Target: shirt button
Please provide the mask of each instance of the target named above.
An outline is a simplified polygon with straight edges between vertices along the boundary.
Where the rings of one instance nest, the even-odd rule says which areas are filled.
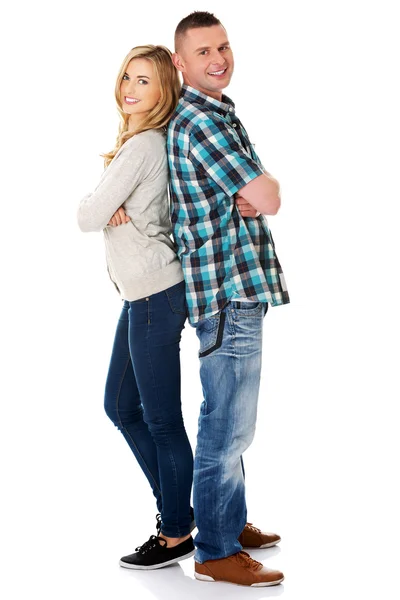
[[[233,110],[233,107],[229,107],[229,112],[233,112],[234,108]]]
[[[237,126],[237,124],[235,123],[233,123],[233,127],[236,128]]]

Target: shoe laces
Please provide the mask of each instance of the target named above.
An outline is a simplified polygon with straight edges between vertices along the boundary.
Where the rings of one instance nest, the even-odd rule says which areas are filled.
[[[240,551],[240,552],[235,554],[234,556],[236,559],[241,565],[254,571],[259,569],[260,565],[262,568],[263,564],[253,559],[248,553],[244,551]]]
[[[247,522],[249,523],[246,523],[246,527],[257,533],[262,533],[260,529],[256,527],[251,523]]]
[[[144,554],[154,548],[158,546],[162,546],[163,545],[159,544],[159,540],[161,540],[166,541],[162,538],[158,536],[151,535],[149,539],[142,545],[137,547],[134,551],[138,552],[143,555]]]
[[[159,535],[161,531],[162,524],[161,513],[157,513],[156,518],[157,522],[156,527],[157,535]],[[194,514],[191,508],[191,514],[192,522],[194,519]]]
[[[156,518],[157,522],[156,527],[157,534],[159,535],[161,531],[162,523],[161,517],[161,513],[157,513]]]

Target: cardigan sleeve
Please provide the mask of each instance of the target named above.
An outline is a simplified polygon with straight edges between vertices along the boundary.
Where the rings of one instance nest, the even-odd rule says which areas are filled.
[[[126,142],[119,153],[104,171],[99,183],[93,192],[84,196],[80,202],[77,215],[78,224],[82,232],[94,232],[102,231],[107,225],[112,216],[123,204],[145,177],[151,166],[148,161],[151,156],[147,151],[146,141],[135,136]]]

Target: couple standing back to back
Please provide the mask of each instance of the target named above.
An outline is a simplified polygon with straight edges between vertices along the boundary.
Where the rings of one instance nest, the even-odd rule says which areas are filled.
[[[254,438],[261,368],[263,319],[269,307],[290,302],[286,286],[265,215],[275,215],[280,207],[279,184],[264,168],[253,147],[229,97],[223,94],[233,74],[234,61],[226,30],[213,14],[196,11],[177,24],[174,54],[163,46],[142,46],[132,49],[125,59],[117,79],[115,94],[121,121],[115,149],[104,156],[106,168],[95,191],[81,199],[77,220],[82,231],[104,231],[108,272],[122,298],[123,306],[117,327],[105,389],[105,411],[124,436],[151,487],[157,503],[156,534],[119,562],[125,568],[150,570],[166,566],[195,555],[195,578],[205,581],[223,581],[250,586],[273,586],[283,581],[283,574],[256,561],[242,548],[267,548],[281,541],[277,534],[265,533],[247,521],[243,454]],[[183,422],[181,406],[180,339],[187,316],[199,340],[200,377],[204,396],[200,411],[196,451],[194,460]],[[197,525],[198,533],[193,541],[191,533]],[[193,482],[193,508],[189,505]],[[167,194],[170,185],[171,213]],[[178,72],[184,77],[181,87]]]

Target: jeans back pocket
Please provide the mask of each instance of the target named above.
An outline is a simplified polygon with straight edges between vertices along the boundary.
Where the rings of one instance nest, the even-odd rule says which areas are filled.
[[[172,312],[179,314],[186,315],[188,314],[186,301],[185,294],[185,283],[186,282],[182,281],[170,287],[165,290],[166,295]]]

